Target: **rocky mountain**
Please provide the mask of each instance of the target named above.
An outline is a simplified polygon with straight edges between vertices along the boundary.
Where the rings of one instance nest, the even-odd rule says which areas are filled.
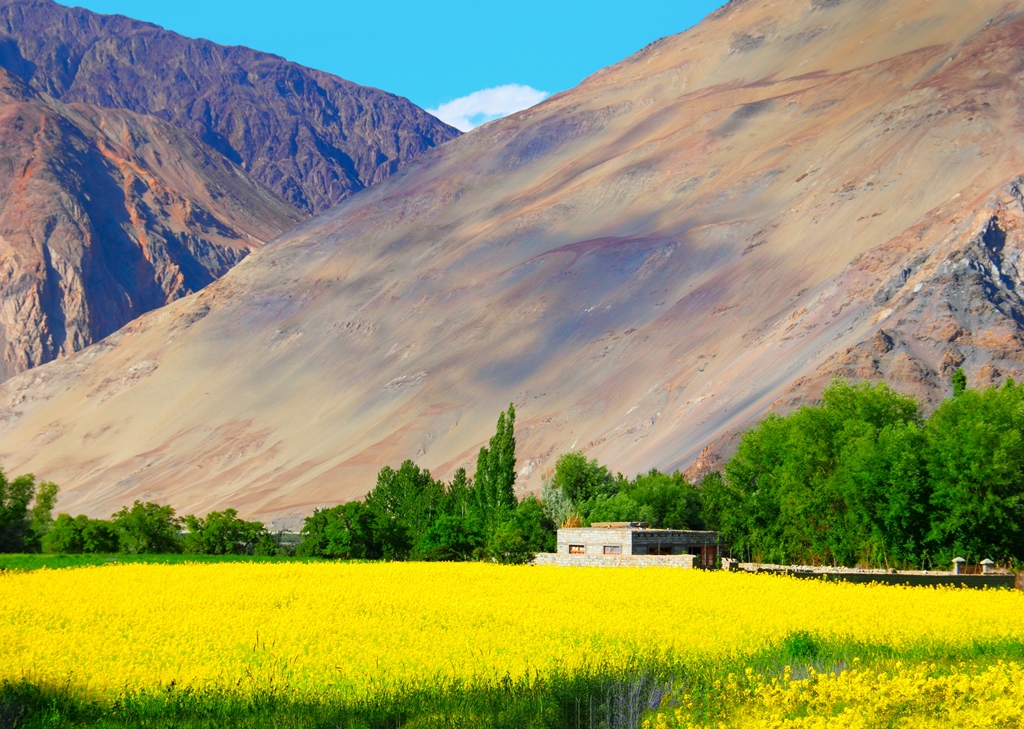
[[[222,156],[162,120],[125,111],[45,100],[0,68],[0,379],[75,351],[110,334],[139,315],[207,286],[250,252],[305,217]]]
[[[382,179],[424,151],[459,134],[408,101],[245,48],[228,48],[170,33],[158,27],[119,16],[104,16],[42,0],[0,0],[0,380],[96,342],[141,314],[202,288],[259,246],[305,218]]]
[[[155,116],[183,130],[220,153],[304,213],[316,214],[387,176],[424,151],[455,137],[458,133],[407,100],[244,47],[224,47],[205,40],[186,38],[153,25],[121,16],[99,15],[80,8],[68,8],[47,0],[0,0],[0,65],[35,89],[67,103],[78,102]]]
[[[772,408],[784,410],[811,399],[834,374],[881,379],[935,403],[945,392],[952,367],[963,366],[974,386],[1024,374],[1024,182],[1024,57],[1024,0],[734,0],[694,29],[660,41],[532,109],[476,129],[265,247],[201,292],[153,312],[76,355],[16,377],[0,387],[0,461],[13,472],[30,471],[63,484],[62,509],[104,514],[137,497],[196,511],[230,506],[263,518],[297,515],[365,493],[379,467],[412,457],[442,477],[471,462],[509,400],[516,404],[521,489],[533,489],[560,452],[579,448],[621,472],[714,465],[729,437]]]

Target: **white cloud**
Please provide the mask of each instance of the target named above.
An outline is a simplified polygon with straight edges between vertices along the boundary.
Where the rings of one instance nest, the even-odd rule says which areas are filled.
[[[443,121],[463,131],[468,131],[484,123],[533,106],[548,97],[550,93],[519,84],[508,84],[478,91],[465,96],[440,105],[436,108],[426,110]]]

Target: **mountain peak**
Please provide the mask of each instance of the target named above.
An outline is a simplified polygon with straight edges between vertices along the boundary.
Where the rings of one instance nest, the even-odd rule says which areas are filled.
[[[68,8],[47,0],[10,0],[0,6],[0,65],[34,89],[66,102],[80,102],[157,116],[185,130],[243,168],[303,213],[318,213],[391,174],[415,156],[459,134],[407,100],[241,46],[226,47],[201,39],[190,39],[149,23],[114,15],[99,15],[80,8]]]

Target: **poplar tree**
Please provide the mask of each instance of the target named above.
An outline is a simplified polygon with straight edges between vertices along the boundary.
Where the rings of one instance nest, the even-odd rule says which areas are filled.
[[[495,435],[489,440],[489,446],[481,448],[478,457],[474,486],[476,507],[485,522],[490,523],[497,511],[504,509],[513,510],[517,503],[514,490],[516,476],[515,439],[514,433],[515,415],[514,405],[510,403],[508,410],[499,414]]]

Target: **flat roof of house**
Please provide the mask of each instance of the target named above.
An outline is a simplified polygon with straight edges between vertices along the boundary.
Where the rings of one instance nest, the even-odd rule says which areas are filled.
[[[588,528],[614,528],[618,529],[625,528],[648,528],[648,522],[595,522]],[[581,527],[585,529],[589,527]]]
[[[717,532],[710,530],[688,530],[672,529],[650,528],[646,522],[597,522],[588,527],[562,527],[557,531],[600,530],[608,530],[612,529],[654,533],[677,534],[692,534],[717,535]]]

